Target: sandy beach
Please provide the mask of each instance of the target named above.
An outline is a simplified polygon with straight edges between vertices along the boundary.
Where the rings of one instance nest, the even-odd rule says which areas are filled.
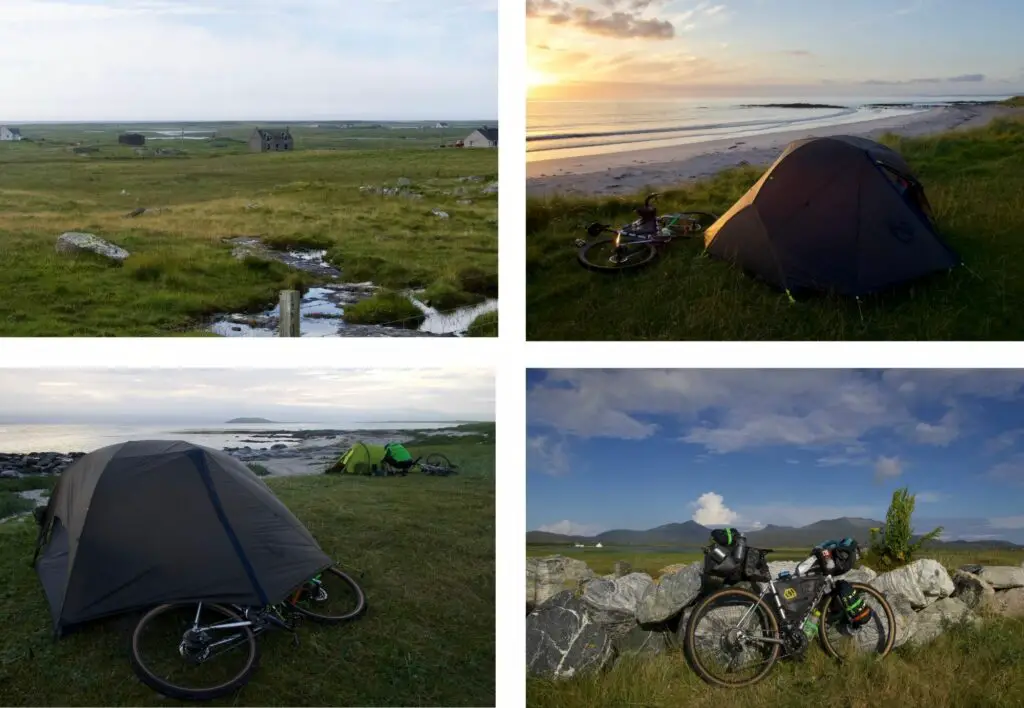
[[[721,170],[746,164],[767,166],[772,163],[790,142],[809,137],[826,137],[832,135],[853,135],[876,138],[888,132],[908,137],[925,136],[949,131],[982,127],[998,117],[1020,113],[1024,110],[995,105],[934,108],[920,113],[821,128],[773,133],[737,139],[733,138],[665,148],[647,149],[609,154],[527,162],[527,196],[540,196],[558,193],[576,195],[602,195],[629,194],[647,187],[660,188],[714,175]]]

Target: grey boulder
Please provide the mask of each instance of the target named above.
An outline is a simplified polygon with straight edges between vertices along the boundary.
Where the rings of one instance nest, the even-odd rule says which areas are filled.
[[[582,596],[582,600],[594,621],[603,626],[614,636],[620,636],[629,632],[636,624],[637,609],[644,595],[654,582],[646,573],[632,573],[621,577],[612,579],[597,579],[587,583]]]
[[[76,254],[86,252],[90,252],[117,262],[124,262],[130,255],[128,251],[92,234],[77,232],[66,232],[59,236],[56,243],[56,252],[66,254]]]
[[[703,563],[698,561],[676,571],[661,576],[658,581],[649,586],[639,604],[636,616],[641,624],[663,622],[678,614],[699,596],[702,586]]]
[[[914,631],[910,641],[915,644],[922,644],[934,640],[944,632],[948,623],[958,623],[965,620],[970,621],[977,620],[973,616],[969,607],[958,599],[949,597],[938,600],[924,609],[917,613]]]
[[[606,666],[615,655],[610,635],[590,618],[582,601],[574,597],[572,592],[566,591],[552,598],[526,618],[527,671],[533,675],[554,679],[568,678],[587,672],[598,671]]]
[[[540,605],[564,590],[576,590],[583,581],[591,579],[594,575],[585,562],[559,555],[540,558],[528,558],[526,572],[527,605]]]
[[[651,628],[640,625],[635,625],[628,633],[614,639],[613,644],[618,655],[633,654],[644,654],[653,655],[665,653],[673,648],[674,644],[672,634],[662,626],[650,626]]]
[[[1003,590],[1024,587],[1024,567],[1010,566],[982,566],[977,575],[980,579],[986,582],[996,590]]]
[[[879,590],[899,593],[907,598],[915,609],[922,609],[939,599],[949,597],[956,590],[953,582],[945,568],[938,561],[931,559],[920,559],[900,568],[879,575],[869,583]]]
[[[971,609],[977,608],[989,598],[995,595],[995,590],[990,584],[976,575],[962,570],[956,570],[952,577],[955,587],[954,596]]]
[[[1005,616],[1020,617],[1024,617],[1024,588],[1014,588],[1006,591],[994,592],[989,596],[985,598],[980,606],[983,610],[987,612]]]

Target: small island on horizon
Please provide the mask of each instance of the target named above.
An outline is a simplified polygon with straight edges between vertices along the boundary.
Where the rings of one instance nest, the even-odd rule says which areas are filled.
[[[256,423],[263,424],[275,424],[279,422],[260,417],[239,417],[226,421],[226,424],[252,424]]]

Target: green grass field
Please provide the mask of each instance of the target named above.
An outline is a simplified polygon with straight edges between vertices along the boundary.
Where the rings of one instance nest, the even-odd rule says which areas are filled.
[[[574,239],[586,236],[579,226],[595,221],[622,224],[635,218],[631,209],[643,199],[642,193],[622,198],[535,197],[527,200],[527,337],[532,340],[1019,340],[1024,334],[1024,310],[1018,306],[1024,294],[1024,120],[1004,119],[978,130],[919,139],[884,138],[905,156],[923,184],[935,209],[938,229],[968,266],[933,276],[907,286],[856,301],[827,295],[809,296],[792,305],[787,297],[721,261],[703,256],[702,239],[670,243],[660,259],[646,269],[609,276],[587,272],[577,263]],[[722,214],[756,182],[763,170],[750,167],[731,170],[705,181],[664,191],[658,207],[664,213],[689,209]]]
[[[476,438],[425,441],[416,452],[443,452],[461,467],[459,476],[441,478],[416,475],[389,478],[334,475],[268,478],[268,484],[312,532],[326,552],[357,578],[368,596],[368,615],[350,624],[332,627],[305,623],[299,630],[301,645],[295,648],[286,632],[261,636],[262,662],[247,687],[219,705],[495,705],[495,546],[494,433]],[[31,519],[0,524],[0,616],[6,630],[0,638],[0,701],[5,705],[166,705],[176,703],[149,690],[135,678],[128,661],[128,639],[137,616],[101,621],[54,642],[49,611],[31,564],[36,528]],[[0,480],[0,494],[52,484],[52,478]]]
[[[962,706],[984,706],[988,708],[1018,708],[1024,691],[1024,619],[989,619],[981,628],[955,627],[937,640],[922,647],[903,646],[881,661],[852,662],[841,666],[827,658],[817,644],[813,644],[804,663],[780,661],[765,680],[749,688],[732,690],[715,688],[701,682],[687,664],[680,649],[657,657],[630,656],[625,658],[603,675],[579,677],[559,682],[528,678],[527,699],[530,708],[642,707],[647,708],[719,708],[724,705],[736,708],[815,708],[822,705],[861,708],[909,706],[917,708],[958,708]]]
[[[347,282],[370,281],[390,289],[425,288],[438,299],[438,309],[497,296],[497,194],[483,194],[481,189],[497,179],[497,150],[440,148],[440,144],[468,134],[472,126],[433,130],[378,128],[350,129],[294,128],[294,152],[252,154],[243,143],[253,126],[218,124],[216,141],[150,141],[148,149],[166,148],[185,151],[183,155],[136,154],[133,148],[116,144],[118,130],[110,126],[22,126],[22,133],[33,142],[0,143],[0,292],[0,336],[201,334],[210,317],[218,313],[262,310],[275,305],[280,289],[309,287],[315,278],[277,262],[256,258],[238,261],[222,238],[260,235],[271,247],[323,249]],[[55,253],[56,236],[66,231],[85,231],[118,244],[133,254],[121,268],[94,256],[72,257]],[[403,177],[422,200],[360,191],[360,187],[393,187]],[[131,218],[124,216],[138,207],[163,210]],[[71,152],[77,144],[99,150],[85,155]],[[434,208],[449,213],[447,220],[432,214]]]

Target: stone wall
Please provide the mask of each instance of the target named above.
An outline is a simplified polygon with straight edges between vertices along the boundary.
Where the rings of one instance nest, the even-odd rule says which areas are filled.
[[[703,562],[665,567],[655,579],[645,573],[620,572],[599,578],[584,562],[560,556],[527,559],[527,669],[530,674],[559,679],[608,667],[625,653],[660,653],[681,646],[679,634],[702,590]],[[930,642],[941,634],[946,622],[977,621],[984,615],[1024,616],[1024,566],[963,566],[951,575],[937,560],[923,559],[882,575],[864,566],[841,576],[847,580],[869,584],[881,591],[893,609],[896,621],[896,645]],[[793,570],[793,563],[772,562],[768,564],[773,578],[782,570]]]

